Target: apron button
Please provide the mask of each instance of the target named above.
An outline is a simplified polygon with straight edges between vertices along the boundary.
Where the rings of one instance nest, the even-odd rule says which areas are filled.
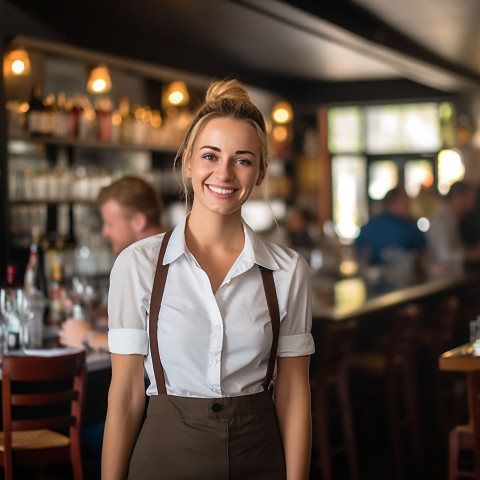
[[[216,413],[220,412],[222,410],[222,406],[218,403],[214,403],[211,408],[212,408],[212,411]]]

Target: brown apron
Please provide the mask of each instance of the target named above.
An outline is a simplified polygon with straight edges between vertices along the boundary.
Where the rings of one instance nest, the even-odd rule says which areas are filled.
[[[150,347],[158,394],[150,397],[147,416],[136,443],[130,463],[128,478],[134,480],[286,480],[284,453],[270,387],[275,365],[279,333],[279,312],[272,272],[260,267],[273,331],[273,339],[263,392],[251,395],[215,398],[195,398],[166,395],[165,381],[158,348],[157,325],[159,312],[169,265],[163,265],[163,258],[171,231],[165,234],[160,251],[152,292],[149,326]]]

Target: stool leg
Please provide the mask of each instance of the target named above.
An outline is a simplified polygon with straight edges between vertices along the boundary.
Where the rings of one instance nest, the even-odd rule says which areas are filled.
[[[342,411],[342,417],[344,433],[351,476],[351,480],[359,480],[359,469],[356,450],[356,445],[354,432],[353,421],[349,392],[347,375],[345,373],[339,381],[338,390],[338,395],[340,399]]]
[[[414,367],[407,362],[404,369],[403,376],[404,380],[403,391],[405,398],[407,421],[409,428],[413,450],[413,451],[417,466],[421,464],[422,457],[421,452],[421,443],[419,426],[420,424],[418,408],[417,384],[417,378],[414,372]]]
[[[390,436],[392,447],[392,454],[395,472],[395,475],[400,479],[402,475],[402,463],[401,440],[401,431],[398,417],[399,413],[398,404],[396,382],[394,375],[391,375],[386,378],[385,383],[387,407],[387,412],[389,424]]]

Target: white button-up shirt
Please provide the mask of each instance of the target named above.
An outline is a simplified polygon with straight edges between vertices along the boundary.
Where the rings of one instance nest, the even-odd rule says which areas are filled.
[[[260,272],[257,264],[273,270],[280,312],[280,334],[277,356],[284,357],[311,355],[314,351],[314,343],[311,334],[311,292],[309,267],[305,260],[293,250],[262,240],[244,222],[245,242],[244,247],[219,288],[214,295],[208,276],[185,245],[185,220],[174,229],[165,253],[164,264],[170,264],[158,322],[158,344],[165,377],[167,393],[171,395],[210,398],[224,396],[235,396],[262,392],[272,341],[272,328]],[[163,233],[140,241],[126,248],[117,258],[111,273],[108,303],[109,319],[109,349],[114,354],[145,354],[145,368],[150,381],[147,394],[158,395],[153,369],[148,336],[148,314],[155,270]]]

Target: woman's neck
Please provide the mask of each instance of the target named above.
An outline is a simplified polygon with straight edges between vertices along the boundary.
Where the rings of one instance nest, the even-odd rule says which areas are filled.
[[[186,229],[185,233],[186,237],[187,245],[190,249],[195,246],[207,250],[221,248],[219,249],[239,251],[243,250],[244,240],[244,235],[243,226],[240,213],[229,215],[219,215],[215,214],[205,215],[198,215],[193,209],[187,219]]]

